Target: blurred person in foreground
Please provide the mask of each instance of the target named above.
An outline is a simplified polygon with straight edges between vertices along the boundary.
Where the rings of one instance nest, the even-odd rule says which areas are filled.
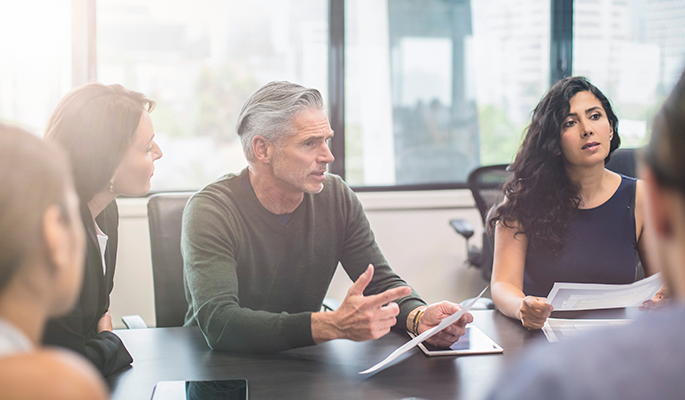
[[[120,195],[143,196],[149,191],[155,163],[163,154],[153,139],[155,135],[150,116],[155,103],[140,93],[128,90],[120,85],[107,85],[92,83],[71,90],[59,103],[49,119],[44,140],[59,144],[66,152],[72,168],[76,190],[80,200],[80,212],[86,234],[86,255],[84,279],[79,299],[68,315],[49,321],[43,342],[69,348],[85,356],[106,376],[128,366],[133,360],[120,338],[114,334],[109,309],[109,296],[113,288],[117,250],[119,216],[115,198]]]
[[[672,303],[661,312],[652,312],[623,327],[590,332],[563,343],[552,345],[542,345],[529,353],[519,364],[509,367],[498,381],[496,390],[488,397],[492,400],[522,399],[682,399],[685,393],[685,345],[682,338],[685,327],[685,177],[685,73],[655,117],[651,139],[645,154],[641,172],[646,188],[646,228],[649,234],[647,242],[649,261],[662,272]]]
[[[189,305],[185,326],[198,325],[212,349],[246,352],[272,352],[312,345],[339,338],[361,341],[383,337],[395,326],[418,334],[437,325],[442,319],[459,311],[462,307],[448,301],[427,305],[389,266],[376,242],[360,201],[340,177],[326,173],[327,166],[335,160],[327,144],[333,136],[319,91],[288,82],[271,82],[261,88],[246,101],[238,119],[237,128],[249,166],[238,174],[228,174],[202,189],[190,199],[184,211],[181,245],[184,262],[184,281]],[[354,282],[339,308],[332,312],[318,312],[339,262]],[[436,346],[448,347],[465,333],[465,325],[474,319],[467,313],[429,340]]]
[[[78,201],[64,154],[54,146],[19,128],[0,123],[0,397],[4,400],[25,399],[83,399],[96,400],[108,398],[105,387],[98,373],[89,363],[66,351],[40,348],[40,342],[46,319],[66,314],[77,298],[83,274],[84,235],[78,211]]]

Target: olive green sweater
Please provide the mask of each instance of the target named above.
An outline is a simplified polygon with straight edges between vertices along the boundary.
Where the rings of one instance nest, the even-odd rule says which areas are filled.
[[[314,344],[311,331],[311,314],[319,310],[339,261],[351,279],[355,281],[371,262],[375,268],[374,278],[365,291],[365,296],[407,284],[390,269],[378,246],[358,198],[338,176],[327,174],[322,192],[315,195],[307,194],[285,226],[259,202],[251,186],[246,168],[239,175],[231,174],[224,176],[195,194],[184,210],[181,246],[184,263],[184,281],[189,308],[186,317],[185,326],[199,325],[211,349],[247,352],[273,352]],[[400,307],[397,326],[404,328],[408,314],[415,308],[425,304],[416,293],[397,301]]]

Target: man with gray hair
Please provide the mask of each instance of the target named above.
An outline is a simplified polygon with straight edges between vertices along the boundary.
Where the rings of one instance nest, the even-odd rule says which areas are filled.
[[[181,246],[184,262],[184,281],[189,305],[185,326],[198,325],[212,349],[247,352],[273,352],[315,344],[339,338],[361,341],[382,337],[395,325],[418,334],[436,325],[444,318],[460,310],[460,306],[446,301],[427,306],[415,292],[390,269],[376,242],[359,200],[341,178],[326,173],[327,167],[334,159],[327,144],[333,135],[323,108],[323,101],[319,91],[288,82],[271,82],[260,89],[247,100],[238,119],[237,128],[249,166],[240,173],[223,176],[194,195],[184,210]],[[318,312],[339,262],[354,282],[339,308],[332,312]],[[472,322],[471,314],[465,314],[461,319],[432,338],[433,345],[449,346],[465,333],[465,324]]]

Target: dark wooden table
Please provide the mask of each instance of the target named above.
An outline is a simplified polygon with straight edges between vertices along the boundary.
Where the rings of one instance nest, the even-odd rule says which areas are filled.
[[[509,319],[496,311],[473,311],[475,325],[504,348],[504,354],[455,357],[427,357],[417,349],[411,350],[405,360],[371,376],[362,376],[357,373],[375,364],[409,339],[405,332],[394,331],[379,340],[358,343],[345,340],[336,340],[319,345],[266,355],[252,355],[211,351],[198,328],[165,328],[134,330],[116,330],[134,358],[133,366],[110,377],[108,381],[112,388],[112,400],[150,399],[154,384],[164,380],[205,380],[243,378],[248,380],[250,399],[404,399],[409,398],[432,399],[480,399],[486,394],[506,360],[514,357],[521,349],[537,339],[546,340],[540,331],[529,331],[521,327],[520,322]]]

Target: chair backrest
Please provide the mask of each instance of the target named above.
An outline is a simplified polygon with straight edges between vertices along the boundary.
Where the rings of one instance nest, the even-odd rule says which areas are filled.
[[[188,200],[194,193],[166,193],[150,196],[148,203],[148,216],[150,235],[154,288],[156,323],[156,327],[174,327],[183,325],[185,314],[188,308],[186,300],[183,279],[183,262],[180,247],[182,213]]]
[[[633,148],[619,148],[612,153],[609,163],[606,164],[606,168],[614,172],[622,174],[629,177],[637,178],[637,149]]]
[[[493,165],[480,167],[474,170],[469,174],[468,181],[468,186],[471,191],[477,206],[481,214],[483,224],[485,224],[487,213],[492,206],[501,202],[504,197],[502,189],[504,184],[511,174],[511,172],[507,171],[508,164]]]

